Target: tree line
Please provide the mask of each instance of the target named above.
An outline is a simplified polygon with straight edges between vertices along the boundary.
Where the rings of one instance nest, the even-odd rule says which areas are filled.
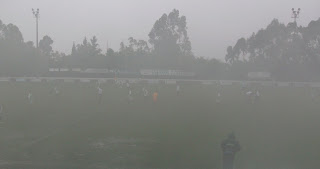
[[[240,38],[234,46],[229,46],[227,49],[227,54],[225,57],[225,61],[230,64],[230,67],[233,72],[252,71],[256,71],[271,72],[275,79],[278,79],[286,81],[291,81],[295,80],[302,81],[320,81],[320,63],[320,19],[310,22],[307,27],[298,26],[296,22],[292,22],[286,25],[282,24],[275,18],[265,29],[261,29],[257,33],[253,33],[249,38]]]
[[[264,29],[259,30],[258,32],[247,38],[240,38],[234,46],[227,47],[227,53],[224,61],[215,58],[209,59],[202,57],[196,57],[192,52],[192,45],[188,35],[187,20],[185,16],[181,16],[179,10],[175,9],[168,14],[164,14],[155,22],[148,35],[149,40],[140,40],[130,36],[126,42],[121,42],[118,50],[109,48],[106,53],[103,53],[98,43],[98,38],[94,36],[90,38],[84,37],[82,43],[77,44],[73,42],[71,54],[66,54],[52,50],[53,39],[46,35],[40,40],[38,51],[34,46],[33,42],[24,42],[23,36],[18,27],[12,24],[6,25],[0,21],[0,76],[22,76],[36,75],[41,76],[51,68],[66,68],[70,70],[73,68],[78,68],[82,69],[93,68],[137,72],[141,69],[168,69],[189,71],[197,74],[198,78],[205,79],[216,79],[245,80],[249,72],[271,72],[272,76],[275,80],[296,81],[303,81],[320,80],[320,68],[319,64],[320,52],[320,19],[313,21],[306,27],[299,26],[294,22],[285,25],[275,19]]]

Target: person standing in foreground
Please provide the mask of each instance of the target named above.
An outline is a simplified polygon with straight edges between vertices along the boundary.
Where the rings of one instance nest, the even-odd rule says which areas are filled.
[[[223,169],[234,169],[234,164],[235,154],[240,151],[241,148],[239,143],[236,139],[234,133],[230,133],[232,134],[229,134],[228,138],[223,141],[222,140],[221,146],[223,153]]]

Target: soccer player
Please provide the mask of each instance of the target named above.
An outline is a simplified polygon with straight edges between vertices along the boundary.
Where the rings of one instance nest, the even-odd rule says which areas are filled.
[[[180,92],[180,85],[178,85],[177,84],[176,89],[177,96],[179,96]]]
[[[220,92],[219,92],[216,99],[216,103],[220,104],[221,102],[221,96]]]
[[[31,92],[29,90],[27,97],[30,105],[31,104],[33,103],[33,97]]]
[[[132,92],[130,88],[129,90],[128,97],[128,103],[130,104],[133,100]]]
[[[120,80],[116,80],[116,86],[120,88],[122,88],[123,84],[124,83]]]
[[[260,94],[259,90],[256,90],[255,96],[254,99],[255,97],[255,102],[259,101],[260,95]]]
[[[241,148],[239,142],[237,141],[235,136],[234,133],[230,133],[227,139],[222,141],[221,146],[223,153],[223,169],[232,169],[234,168],[234,164],[235,154],[240,151]]]
[[[100,87],[100,86],[96,89],[98,89],[98,103],[101,104],[103,91]]]
[[[148,96],[148,90],[144,88],[142,89],[143,91],[144,99],[146,100]]]
[[[158,92],[154,92],[153,95],[153,102],[156,103],[158,99]]]
[[[54,91],[55,95],[59,95],[60,91],[56,88],[58,87],[54,87]]]
[[[251,103],[253,102],[253,97],[252,99],[253,95],[253,92],[252,91],[249,91],[247,92],[246,93],[247,98],[250,104]]]
[[[121,85],[120,84],[119,79],[118,81],[115,77],[114,81],[117,86]]]
[[[251,96],[253,92],[251,91],[250,91],[246,92],[247,97],[248,96]]]
[[[114,79],[114,80],[116,83],[117,85],[118,80],[115,74]]]

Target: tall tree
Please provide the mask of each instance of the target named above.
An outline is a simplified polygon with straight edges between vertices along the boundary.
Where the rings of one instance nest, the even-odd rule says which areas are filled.
[[[9,25],[2,25],[2,33],[5,40],[16,43],[23,43],[23,37],[21,32],[20,31],[18,27],[12,24],[7,24]]]
[[[251,69],[241,69],[248,71],[268,71],[278,78],[285,80],[305,80],[311,77],[320,79],[319,72],[320,74],[320,67],[319,43],[320,37],[320,19],[316,21],[311,21],[308,27],[298,27],[296,23],[289,23],[287,26],[281,23],[275,18],[265,29],[261,29],[246,40],[242,38],[238,40],[234,47],[228,47],[226,57],[226,61],[232,62],[234,55],[236,59],[239,55],[249,53],[249,59],[250,63],[241,65],[239,63],[238,66],[242,66],[251,67]],[[240,69],[232,69],[237,71]]]
[[[20,76],[33,75],[37,74],[39,75],[47,71],[48,71],[48,57],[43,57],[43,55],[36,55],[36,51],[32,42],[24,42],[22,34],[17,26],[10,24],[6,25],[0,21],[0,71],[1,75],[14,76]]]
[[[97,40],[96,36],[93,36],[92,40],[91,38],[90,41],[92,43],[88,44],[90,45],[90,52],[89,50],[90,56],[96,56],[100,54],[101,53],[101,49],[99,49],[98,39]]]
[[[161,18],[155,22],[155,23],[149,34],[149,43],[153,46],[154,54],[158,57],[157,61],[161,64],[168,68],[173,68],[177,66],[182,63],[183,59],[189,59],[193,58],[191,43],[187,31],[187,24],[185,16],[181,16],[178,10],[174,9],[169,15],[163,14]]]
[[[238,60],[241,54],[243,56],[243,60],[245,60],[245,55],[247,51],[247,46],[245,38],[240,38],[242,39],[239,39],[233,49],[234,55],[235,55],[235,59],[237,59]]]
[[[50,37],[46,35],[47,36],[42,37],[44,38],[40,40],[39,43],[39,48],[42,52],[48,56],[50,56],[52,52],[52,47],[51,45],[53,44],[53,40],[50,38],[52,37]]]
[[[4,39],[4,34],[3,30],[5,26],[1,20],[0,21],[0,39]]]
[[[236,57],[235,57],[232,46],[228,46],[227,51],[227,53],[225,57],[225,61],[231,63],[233,63]]]

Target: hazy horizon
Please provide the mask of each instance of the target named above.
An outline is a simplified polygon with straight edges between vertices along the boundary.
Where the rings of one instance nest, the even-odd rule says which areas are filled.
[[[195,56],[203,56],[207,58],[214,58],[223,59],[225,55],[227,46],[232,45],[241,37],[247,37],[270,23],[276,17],[279,21],[286,24],[292,20],[291,15],[291,7],[302,9],[301,15],[298,21],[299,25],[305,26],[312,20],[317,20],[320,16],[320,1],[314,0],[299,1],[297,0],[280,0],[282,1],[272,0],[263,2],[252,0],[244,0],[240,2],[235,0],[222,1],[204,0],[200,2],[195,0],[190,0],[186,2],[182,0],[165,0],[159,1],[141,0],[129,1],[131,0],[105,1],[100,0],[84,1],[77,1],[73,0],[67,1],[58,0],[54,1],[46,0],[32,0],[26,1],[10,0],[3,0],[0,9],[0,18],[5,24],[12,23],[18,26],[23,35],[25,41],[35,41],[35,20],[32,15],[31,8],[40,8],[39,35],[39,40],[45,35],[49,35],[54,40],[53,49],[67,53],[71,52],[72,42],[81,43],[84,37],[90,38],[95,35],[98,39],[101,48],[105,53],[108,41],[111,49],[118,50],[121,41],[126,41],[131,36],[137,39],[141,39],[148,40],[148,35],[155,21],[160,18],[162,14],[171,12],[174,8],[179,10],[181,15],[187,16],[188,31]]]

